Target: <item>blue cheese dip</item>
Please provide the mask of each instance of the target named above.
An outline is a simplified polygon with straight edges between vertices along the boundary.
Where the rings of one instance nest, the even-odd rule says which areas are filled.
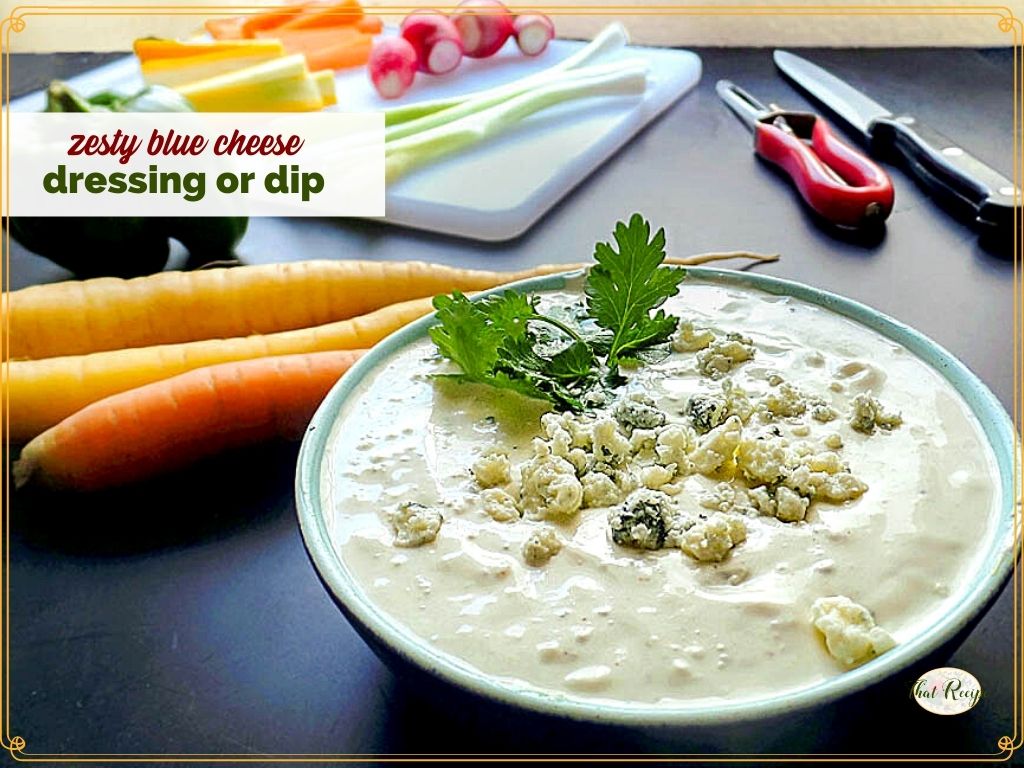
[[[993,533],[1000,502],[995,458],[967,404],[939,374],[904,348],[841,316],[792,298],[689,280],[665,308],[683,319],[667,359],[625,370],[627,384],[591,401],[583,414],[563,413],[504,391],[430,378],[453,369],[426,339],[405,347],[366,376],[337,419],[328,443],[321,492],[334,547],[369,600],[436,650],[504,681],[573,697],[680,707],[763,697],[814,685],[921,633],[957,602]],[[543,307],[580,303],[579,291],[541,293]]]

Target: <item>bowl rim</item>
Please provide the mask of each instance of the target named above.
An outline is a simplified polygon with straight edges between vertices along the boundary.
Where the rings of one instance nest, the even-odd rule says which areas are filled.
[[[492,700],[544,714],[592,722],[636,726],[715,726],[775,716],[828,703],[874,685],[936,651],[975,621],[994,600],[1010,577],[1020,542],[1013,537],[1016,460],[1019,444],[1014,424],[997,398],[965,364],[936,342],[907,325],[860,302],[792,280],[754,273],[703,267],[687,267],[688,275],[695,280],[796,298],[848,318],[903,346],[942,376],[956,389],[979,423],[998,464],[1001,514],[977,573],[954,609],[936,620],[918,636],[857,667],[817,683],[766,697],[676,707],[650,703],[631,704],[612,700],[576,698],[483,672],[449,654],[429,647],[427,642],[376,607],[358,588],[332,545],[320,502],[321,469],[328,438],[344,402],[370,372],[398,350],[423,337],[436,320],[434,312],[413,322],[380,341],[332,388],[316,412],[304,436],[298,458],[295,485],[297,513],[304,545],[321,580],[350,621],[391,653],[457,687]],[[481,292],[473,300],[510,290],[539,291],[564,289],[570,280],[584,276],[586,269],[573,270],[526,279]]]

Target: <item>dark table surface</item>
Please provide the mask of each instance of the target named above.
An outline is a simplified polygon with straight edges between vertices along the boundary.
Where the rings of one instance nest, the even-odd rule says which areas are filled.
[[[1012,595],[1008,588],[949,661],[979,677],[985,694],[974,711],[945,719],[924,713],[907,695],[915,673],[836,705],[763,727],[754,724],[720,734],[630,732],[550,721],[490,706],[394,674],[371,653],[332,604],[307,560],[296,523],[292,489],[295,448],[276,446],[237,455],[144,487],[89,498],[16,493],[12,505],[10,553],[10,733],[25,738],[27,753],[350,753],[700,751],[908,753],[915,752],[996,753],[998,738],[1013,733]],[[893,170],[897,204],[883,238],[868,242],[836,237],[818,227],[778,176],[752,157],[750,136],[713,94],[715,80],[728,76],[768,101],[800,109],[808,104],[773,71],[769,50],[700,50],[706,67],[702,83],[522,237],[510,243],[484,245],[363,222],[255,219],[240,252],[251,263],[316,258],[420,259],[497,268],[589,259],[593,242],[608,235],[613,222],[637,210],[666,229],[671,253],[745,249],[783,253],[782,261],[759,269],[859,299],[921,330],[959,356],[1011,410],[1013,390],[1013,263],[982,249],[971,231],[940,212],[903,173]],[[1007,175],[1012,174],[1012,56],[1010,50],[821,50],[808,54],[884,102],[934,126]],[[85,56],[14,56],[11,83],[16,94],[81,69]],[[11,287],[64,278],[60,269],[15,247],[11,259]]]

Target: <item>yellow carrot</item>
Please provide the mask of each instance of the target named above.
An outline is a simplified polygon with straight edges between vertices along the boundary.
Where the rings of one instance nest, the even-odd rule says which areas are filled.
[[[14,361],[9,364],[5,384],[9,397],[9,424],[11,440],[16,443],[27,441],[89,404],[111,395],[202,367],[222,363],[278,355],[288,355],[324,351],[368,348],[397,329],[432,311],[430,297],[388,306],[360,317],[314,327],[271,334],[199,341],[36,360]]]
[[[11,293],[7,305],[10,322],[9,348],[12,359],[39,358],[207,339],[270,333],[320,325],[361,315],[393,303],[455,291],[478,291],[520,279],[572,269],[580,264],[547,264],[516,272],[461,269],[416,261],[390,262],[321,260],[185,272],[165,272],[135,279],[101,278],[28,287]],[[771,259],[755,254],[710,254],[668,261],[680,264],[696,264],[721,257]]]

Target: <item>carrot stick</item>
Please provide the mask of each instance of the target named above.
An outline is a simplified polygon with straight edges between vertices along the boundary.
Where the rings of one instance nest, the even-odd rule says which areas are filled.
[[[359,31],[354,25],[325,28],[288,30],[278,29],[258,34],[257,38],[263,40],[277,40],[289,55],[299,53],[305,55],[308,68],[312,71],[327,69],[335,70],[364,65],[369,59],[374,37]]]
[[[454,291],[477,291],[514,281],[576,268],[583,264],[547,264],[515,272],[462,269],[416,261],[392,262],[322,260],[181,272],[173,271],[133,279],[101,278],[34,286],[14,291],[4,298],[10,323],[9,348],[12,359],[49,357],[208,339],[271,333],[329,323],[361,315],[392,303]],[[706,254],[682,259],[669,258],[668,263],[696,264],[721,258],[722,254]],[[778,257],[733,252],[726,257],[766,261]]]
[[[372,35],[380,34],[383,28],[383,19],[379,16],[367,14],[354,23],[355,28],[361,32]]]
[[[211,36],[216,40],[235,40],[245,38],[242,27],[246,17],[225,17],[209,19],[204,22],[204,26]]]
[[[9,398],[8,421],[10,440],[15,443],[24,443],[84,407],[105,397],[198,368],[221,363],[273,356],[336,350],[366,349],[411,321],[432,312],[430,297],[388,306],[363,316],[319,326],[265,335],[218,339],[100,352],[85,355],[12,362],[7,366],[4,384]]]
[[[293,17],[276,28],[280,30],[292,30],[314,28],[333,27],[356,24],[364,15],[361,5],[355,0],[341,0],[343,1],[321,6],[310,6],[306,13]]]
[[[287,5],[245,17],[240,27],[241,32],[243,37],[251,38],[259,31],[275,28],[295,18],[309,7],[309,3]]]
[[[366,35],[353,25],[344,25],[335,27],[312,29],[298,29],[290,30],[278,29],[257,33],[256,39],[261,41],[276,40],[282,43],[287,48],[291,45],[300,45],[304,47],[311,47],[318,46],[325,47],[342,43],[357,41]]]
[[[340,376],[364,353],[360,350],[271,357],[204,367],[102,399],[71,415],[27,444],[14,466],[14,479],[18,487],[32,481],[63,489],[94,490],[130,483],[172,471],[227,450],[276,438],[293,439],[300,437],[320,402]]]
[[[338,70],[365,65],[369,60],[372,51],[373,39],[370,35],[361,35],[361,39],[354,41],[321,48],[317,48],[301,51],[305,56],[309,68],[314,71],[323,69]]]

